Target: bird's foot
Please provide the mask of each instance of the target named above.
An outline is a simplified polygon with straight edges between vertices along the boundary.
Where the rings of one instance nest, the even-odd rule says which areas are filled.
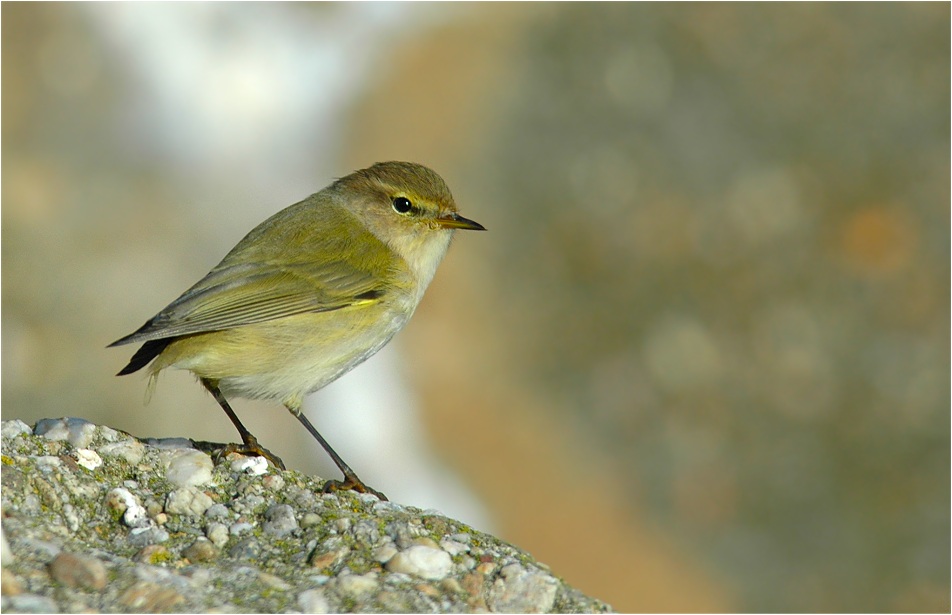
[[[367,493],[373,495],[382,501],[389,501],[387,497],[382,493],[371,488],[361,481],[356,475],[346,476],[344,481],[336,480],[327,480],[322,487],[323,493],[332,493],[337,491],[350,490],[356,491],[360,493]]]
[[[246,456],[260,456],[269,461],[272,465],[281,470],[286,470],[286,466],[282,460],[267,449],[259,445],[255,437],[250,435],[240,444],[235,443],[229,444],[216,451],[215,456],[216,460],[220,459],[231,453],[235,453]]]

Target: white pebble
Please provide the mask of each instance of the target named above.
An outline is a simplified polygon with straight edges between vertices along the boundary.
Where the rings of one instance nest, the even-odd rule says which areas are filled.
[[[237,522],[239,523],[232,524],[229,529],[230,534],[234,535],[238,535],[242,533],[250,531],[253,529],[253,525],[247,522]]]
[[[499,576],[494,582],[489,594],[487,602],[492,612],[510,612],[541,613],[550,612],[554,604],[558,587],[557,579],[539,572],[527,570],[518,564],[511,564],[501,568]]]
[[[89,470],[95,470],[103,464],[101,457],[93,450],[85,448],[79,448],[74,451],[74,455],[78,464],[83,467]]]
[[[134,465],[139,463],[145,454],[145,445],[136,440],[124,440],[99,447],[99,453],[103,456],[120,458]]]
[[[206,494],[192,487],[185,487],[170,492],[166,499],[165,511],[170,514],[177,514],[199,516],[204,514],[215,502]]]
[[[228,527],[221,523],[215,522],[209,524],[206,530],[206,535],[211,542],[217,547],[221,548],[229,541],[229,534]]]
[[[212,477],[213,463],[209,455],[193,449],[180,449],[172,452],[166,473],[166,478],[175,485],[182,487],[203,485],[211,481]]]
[[[13,555],[12,550],[9,545],[4,531],[0,527],[0,563],[5,566],[13,563]]]
[[[233,472],[244,473],[254,476],[258,476],[267,473],[268,469],[268,463],[267,459],[261,456],[249,457],[243,456],[231,462],[231,468]]]
[[[311,589],[301,592],[298,597],[298,606],[303,613],[325,614],[330,612],[330,606],[322,589]]]
[[[76,448],[87,448],[95,437],[97,426],[83,419],[72,417],[67,417],[60,419],[43,419],[36,424],[35,433],[51,440],[57,441],[66,440]]]
[[[60,467],[62,463],[58,456],[39,456],[35,458],[38,469],[45,473],[49,473],[55,468]]]
[[[449,554],[443,550],[421,545],[415,545],[394,555],[386,564],[387,571],[404,573],[430,580],[439,580],[445,578],[450,572],[452,565],[452,560]]]
[[[365,575],[350,575],[338,577],[337,584],[338,590],[353,597],[358,598],[369,593],[379,586],[374,574],[369,573]]]
[[[373,559],[379,563],[384,564],[391,560],[398,552],[398,550],[392,542],[388,542],[374,549],[372,555]]]
[[[447,539],[443,539],[440,543],[441,548],[452,556],[458,555],[462,553],[467,552],[471,549],[469,546],[453,540]]]
[[[0,427],[0,436],[4,439],[12,439],[25,434],[31,434],[32,430],[26,423],[18,419],[14,419],[12,420],[7,420],[2,422],[2,427]]]
[[[129,527],[136,528],[146,527],[152,524],[148,516],[145,508],[138,502],[137,498],[126,489],[122,488],[116,488],[107,493],[107,505],[112,508],[123,511],[123,523]]]

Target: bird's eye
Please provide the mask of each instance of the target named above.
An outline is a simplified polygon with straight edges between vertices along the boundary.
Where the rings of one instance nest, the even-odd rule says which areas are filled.
[[[411,201],[405,197],[395,197],[392,201],[392,206],[394,210],[398,213],[402,214],[406,214],[410,212],[413,208]]]

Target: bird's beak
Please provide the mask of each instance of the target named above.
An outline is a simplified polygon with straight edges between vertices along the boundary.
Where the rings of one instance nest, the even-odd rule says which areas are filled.
[[[457,213],[453,212],[439,216],[436,220],[440,227],[451,229],[474,230],[487,230],[482,225],[474,221],[461,216]]]

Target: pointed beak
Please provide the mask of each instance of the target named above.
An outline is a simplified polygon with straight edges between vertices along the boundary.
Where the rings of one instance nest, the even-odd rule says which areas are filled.
[[[437,223],[443,228],[469,230],[487,230],[482,225],[474,221],[461,216],[457,213],[453,213],[445,214],[436,219]]]

